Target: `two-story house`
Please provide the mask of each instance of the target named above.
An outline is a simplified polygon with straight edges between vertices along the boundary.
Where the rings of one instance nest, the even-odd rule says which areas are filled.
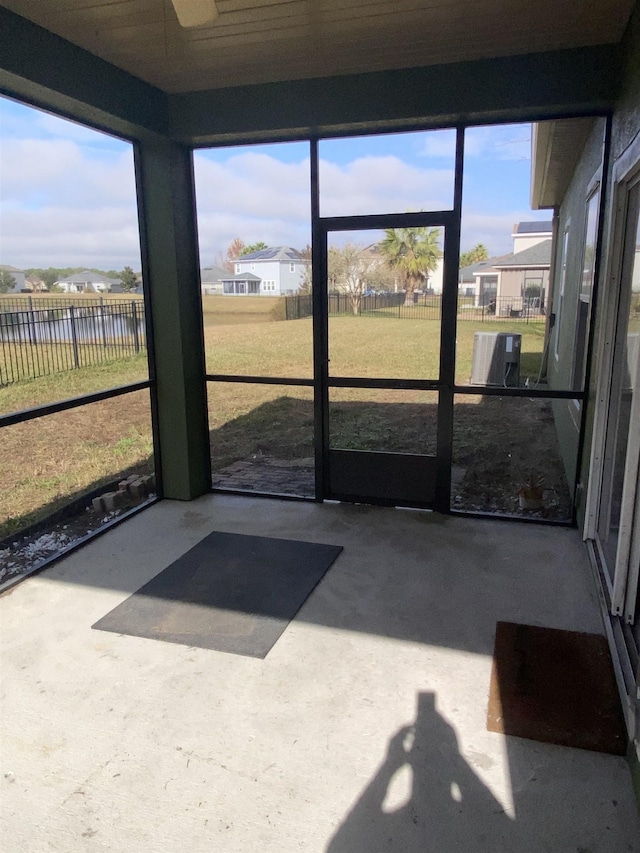
[[[279,296],[292,295],[298,291],[310,263],[296,250],[287,246],[280,246],[263,249],[241,257],[235,261],[235,274],[223,280],[224,293],[230,295],[256,295]]]

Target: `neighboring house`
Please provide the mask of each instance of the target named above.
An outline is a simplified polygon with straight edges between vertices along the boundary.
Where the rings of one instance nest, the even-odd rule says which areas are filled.
[[[418,292],[441,294],[443,283],[443,260],[441,257],[437,262],[434,270],[430,271],[418,288]],[[365,247],[361,254],[362,258],[371,269],[388,264],[386,257],[381,254],[380,243],[374,243]],[[395,293],[404,289],[404,281],[401,275],[395,271],[395,276],[393,268],[388,267],[393,278],[391,289]]]
[[[495,301],[497,291],[498,271],[493,267],[493,263],[507,257],[503,255],[476,262],[459,270],[459,294],[468,297],[474,297],[474,306],[485,306]]]
[[[201,269],[201,289],[202,295],[211,295],[223,293],[223,280],[229,279],[230,275],[228,270],[216,265],[212,265]]]
[[[25,287],[25,272],[9,265],[0,265],[0,270],[8,272],[15,280],[15,284],[11,289],[6,292],[10,293],[20,293]]]
[[[37,293],[39,292],[46,291],[47,289],[46,283],[41,279],[36,276],[29,276],[26,278],[25,287],[33,293]]]
[[[120,280],[112,280],[111,279],[112,283],[108,291],[112,294],[143,294],[143,283],[140,277],[138,275],[138,283],[135,287],[128,291],[124,290]]]
[[[518,231],[523,226],[547,225],[544,223],[527,223],[518,223],[514,228],[514,252],[480,261],[461,269],[459,273],[459,290],[462,295],[474,297],[474,305],[481,306],[495,305],[496,313],[503,316],[511,316],[526,309],[538,312],[543,312],[548,289],[552,244],[550,232],[545,229]]]
[[[117,289],[121,284],[120,279],[113,279],[96,272],[86,270],[66,277],[55,282],[54,286],[60,288],[61,291],[67,293],[92,293],[123,292]]]
[[[222,281],[223,289],[223,293],[227,295],[261,295],[261,279],[257,276],[251,273],[240,273],[235,275],[227,275]]]
[[[436,268],[428,274],[427,280],[423,286],[423,290],[437,294],[442,294],[443,286],[443,272],[444,266],[442,257],[437,262]]]
[[[550,238],[518,252],[513,253],[494,261],[493,268],[497,273],[497,287],[496,291],[497,313],[508,316],[515,311],[521,311],[525,305],[534,309],[544,309],[545,294],[548,292],[552,242]]]
[[[512,232],[513,244],[513,252],[516,253],[526,250],[544,241],[552,238],[553,231],[552,220],[547,221],[524,221],[515,224]]]
[[[309,264],[296,249],[285,246],[262,249],[237,259],[234,268],[235,276],[227,277],[228,288],[223,291],[228,294],[239,293],[257,293],[271,296],[292,295],[298,291]],[[242,281],[247,283],[244,291],[230,288],[242,285]],[[256,291],[256,278],[260,285]],[[254,278],[246,278],[250,273]]]

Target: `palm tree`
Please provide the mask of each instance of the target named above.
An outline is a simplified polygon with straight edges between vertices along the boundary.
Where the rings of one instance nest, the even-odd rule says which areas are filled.
[[[460,269],[480,261],[487,260],[489,256],[488,251],[485,245],[481,243],[477,243],[472,249],[461,254],[459,263]]]
[[[439,260],[443,255],[438,243],[440,232],[438,228],[419,227],[409,228],[386,229],[384,238],[380,244],[380,249],[390,266],[398,271],[404,277],[405,302],[411,301],[416,288],[428,279],[428,275],[436,269]]]

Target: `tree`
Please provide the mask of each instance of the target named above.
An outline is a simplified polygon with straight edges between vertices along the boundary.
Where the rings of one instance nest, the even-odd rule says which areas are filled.
[[[16,284],[16,280],[11,274],[8,270],[0,269],[0,293],[5,293],[5,294],[14,288]]]
[[[245,251],[245,245],[241,238],[235,237],[227,250],[224,266],[229,272],[233,273],[235,270],[235,262]]]
[[[372,263],[367,272],[367,287],[377,292],[383,292],[388,293],[394,291],[397,275],[385,259]]]
[[[459,264],[460,268],[463,268],[480,261],[487,260],[489,256],[486,246],[481,243],[477,243],[472,249],[461,254]]]
[[[312,290],[312,252],[311,245],[307,244],[304,249],[299,252],[301,258],[305,263],[304,271],[301,274],[301,279],[299,287],[299,293],[304,294],[311,294]]]
[[[439,228],[415,227],[407,228],[386,229],[384,238],[380,244],[380,249],[390,267],[398,271],[404,280],[405,301],[410,301],[416,288],[428,279],[428,275],[437,268],[438,261],[443,255],[438,243],[440,233]]]
[[[367,274],[374,262],[364,257],[364,247],[351,243],[347,243],[341,248],[330,247],[328,254],[328,276],[330,284],[346,292],[349,296],[353,315],[359,315],[361,300],[367,286]]]
[[[45,269],[41,268],[31,268],[24,270],[27,277],[35,276],[45,283],[45,285],[49,290],[55,282],[75,273],[82,272],[85,268],[81,267],[67,268],[50,268]]]
[[[40,276],[44,282],[46,287],[50,289],[53,285],[59,278],[58,271],[52,268],[50,268],[41,271]]]
[[[242,252],[242,256],[251,254],[258,251],[263,250],[268,248],[267,244],[262,241],[256,243],[245,246]]]
[[[123,291],[132,291],[137,285],[137,277],[133,270],[130,266],[126,266],[119,275]]]

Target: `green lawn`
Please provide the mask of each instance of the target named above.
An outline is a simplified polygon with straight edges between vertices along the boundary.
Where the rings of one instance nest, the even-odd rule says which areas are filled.
[[[346,315],[329,318],[329,354],[331,375],[389,378],[437,379],[440,347],[440,322],[435,320],[403,320],[365,316],[352,317]],[[313,376],[312,323],[310,317],[301,320],[265,323],[245,328],[241,326],[217,326],[206,330],[206,361],[208,373],[275,376],[309,378]],[[474,336],[476,331],[507,331],[522,334],[521,379],[537,379],[544,343],[544,324],[515,322],[507,325],[465,321],[458,323],[456,379],[459,384],[467,384],[470,376]]]
[[[150,470],[151,424],[148,393],[137,393],[6,428],[3,433],[3,464],[0,479],[0,538],[63,505],[65,501],[131,469]],[[313,409],[311,388],[215,383],[208,388],[213,470],[256,454],[285,459],[308,457],[313,455]],[[332,375],[401,378],[438,378],[439,322],[431,320],[401,320],[388,318],[338,316],[330,319],[330,367]],[[331,425],[333,446],[397,450],[401,452],[434,452],[436,397],[422,392],[377,390],[335,389],[331,396]],[[205,326],[207,372],[312,378],[312,320],[256,322],[254,313],[246,322]],[[487,463],[489,448],[497,439],[491,428],[505,419],[520,426],[515,445],[501,463],[503,467],[523,468],[532,442],[541,440],[536,411],[525,411],[529,402],[497,408],[480,405],[485,397],[461,398],[457,407],[457,446],[466,466],[473,467],[481,457]],[[146,358],[142,356],[23,382],[0,389],[0,413],[7,413],[148,378]],[[508,327],[461,321],[458,330],[458,382],[469,381],[474,331],[505,330],[522,334],[522,376],[537,377],[543,347],[544,325],[509,323]],[[513,417],[516,407],[522,416]]]

